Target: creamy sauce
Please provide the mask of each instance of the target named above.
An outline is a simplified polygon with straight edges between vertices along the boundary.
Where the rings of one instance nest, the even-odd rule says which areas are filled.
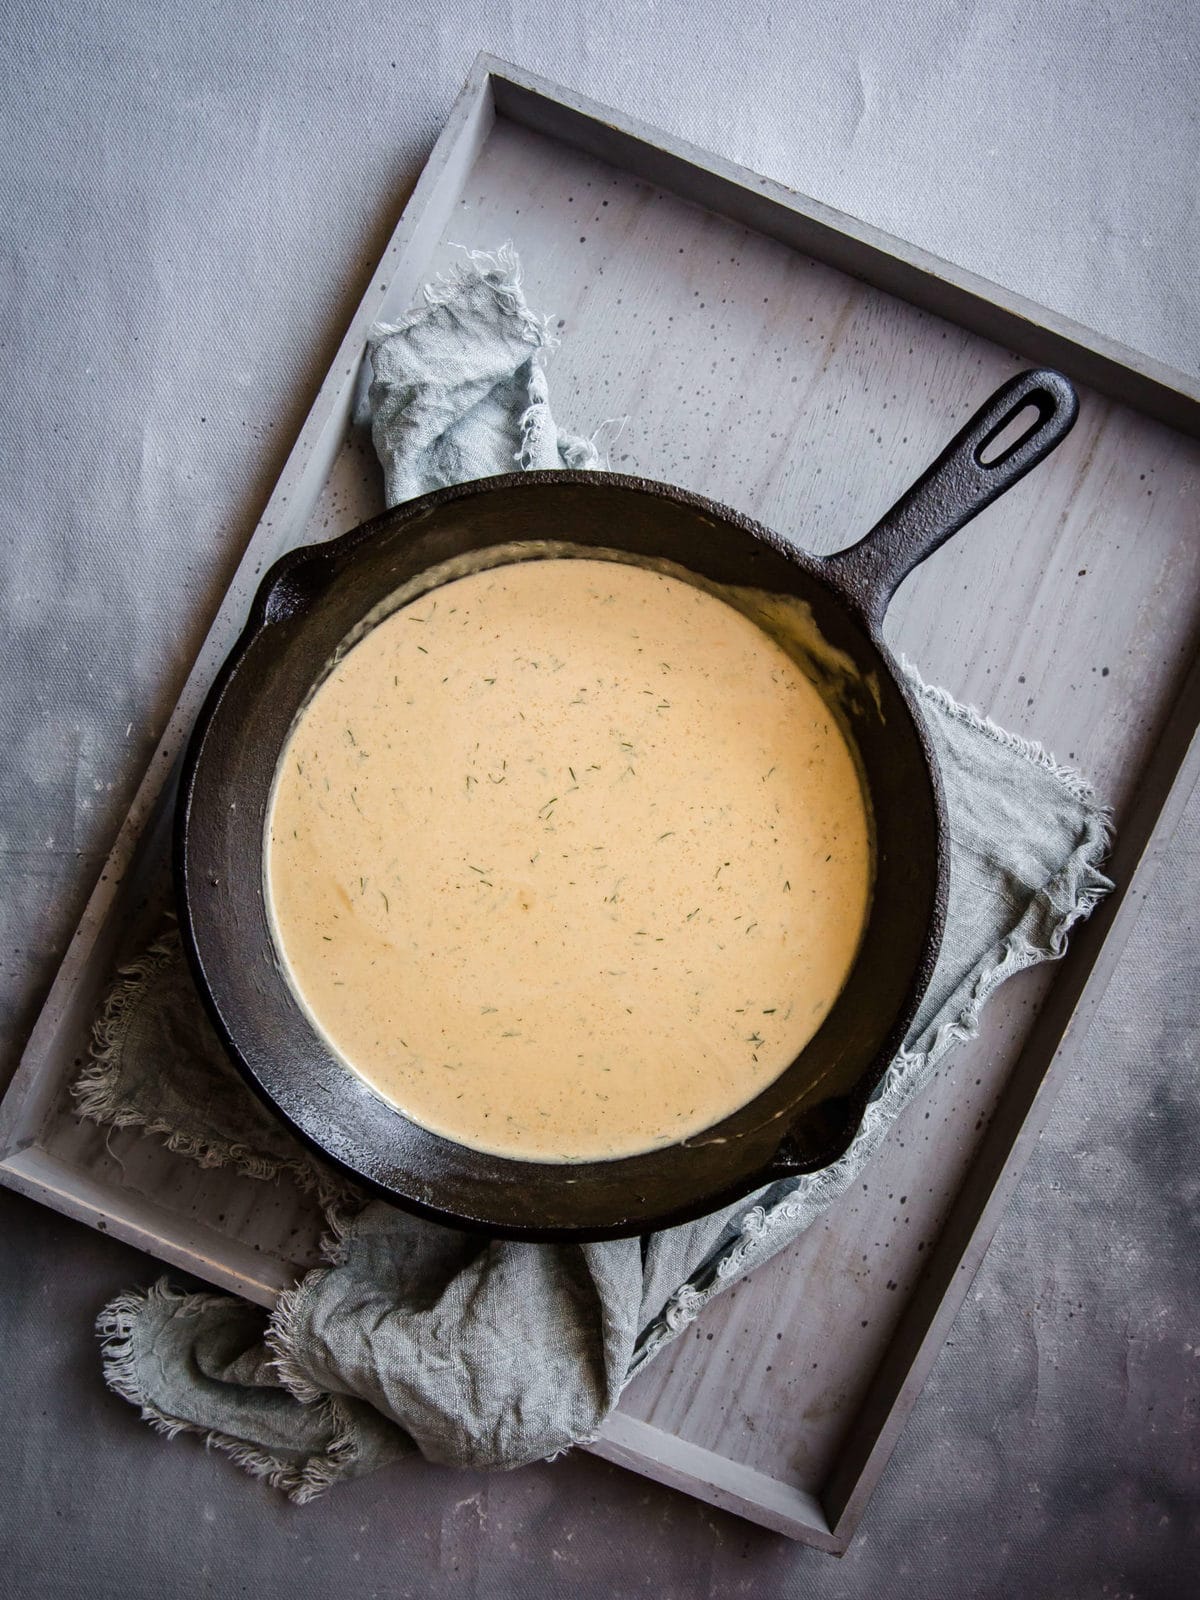
[[[787,1067],[823,1022],[849,973],[865,921],[871,879],[870,829],[854,756],[815,685],[777,643],[732,605],[681,579],[617,561],[552,559],[514,563],[452,581],[380,621],[334,668],[299,718],[281,759],[269,816],[266,875],[274,932],[292,988],[319,1030],[354,1071],[413,1120],[464,1145],[529,1160],[604,1159],[635,1153],[700,1132],[752,1099]]]

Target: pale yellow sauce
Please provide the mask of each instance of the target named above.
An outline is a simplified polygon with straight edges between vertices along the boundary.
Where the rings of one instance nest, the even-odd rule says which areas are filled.
[[[464,1145],[531,1160],[616,1158],[700,1132],[744,1104],[776,1078],[815,1033],[845,983],[864,925],[872,871],[868,820],[854,757],[816,687],[776,642],[734,607],[684,580],[627,564],[591,559],[548,559],[505,565],[446,584],[381,621],[335,667],[298,720],[280,763],[269,821],[266,876],[275,935],[293,989],[319,1030],[357,1074],[413,1120]]]

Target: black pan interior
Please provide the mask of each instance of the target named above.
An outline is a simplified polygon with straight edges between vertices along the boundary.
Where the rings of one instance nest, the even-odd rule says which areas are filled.
[[[696,1216],[778,1177],[826,1166],[849,1146],[870,1093],[901,1041],[931,974],[944,917],[947,873],[940,791],[924,725],[883,646],[822,570],[823,563],[792,551],[764,529],[720,507],[663,486],[609,474],[517,474],[444,491],[413,501],[328,546],[293,553],[266,576],[243,635],[207,700],[186,759],[177,818],[177,880],[185,945],[217,1030],[252,1085],[320,1152],[401,1204],[458,1225],[529,1238],[594,1238],[636,1233]],[[339,646],[386,597],[440,564],[495,547],[543,539],[669,561],[715,584],[748,587],[803,598],[828,643],[853,658],[863,682],[842,704],[862,760],[875,823],[876,879],[868,929],[848,984],[818,1035],[777,1082],[726,1121],[688,1141],[617,1161],[563,1164],[512,1161],[467,1149],[413,1124],[371,1091],[332,1054],[296,1004],[278,962],[267,919],[261,868],[265,821],[277,759],[295,717]]]

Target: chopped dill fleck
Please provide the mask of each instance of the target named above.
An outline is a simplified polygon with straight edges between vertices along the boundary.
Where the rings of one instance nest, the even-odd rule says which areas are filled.
[[[417,649],[422,653],[429,654],[428,650],[424,646],[417,645]]]
[[[674,830],[669,830],[658,836],[656,842],[660,842],[666,838],[674,836]]]

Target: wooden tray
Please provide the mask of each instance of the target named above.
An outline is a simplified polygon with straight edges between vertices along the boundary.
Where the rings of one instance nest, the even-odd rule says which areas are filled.
[[[854,221],[489,58],[480,58],[430,158],[263,514],[95,890],[0,1112],[0,1181],[265,1305],[316,1256],[312,1203],[294,1191],[199,1168],[149,1138],[79,1123],[68,1098],[98,1002],[118,960],[136,950],[164,899],[173,769],[200,700],[239,628],[261,572],[289,547],[335,535],[381,508],[379,468],[354,414],[368,325],[403,312],[460,243],[489,248],[511,237],[522,254],[530,304],[561,319],[565,338],[549,372],[557,417],[576,431],[628,413],[611,465],[679,483],[747,511],[820,553],[839,547],[868,526],[1020,357],[1060,365],[1083,389],[1080,424],[1054,458],[909,579],[889,614],[888,636],[932,678],[1089,772],[1118,809],[1117,893],[1078,934],[1066,961],[1013,980],[989,1005],[980,1039],[958,1051],[897,1128],[856,1189],[781,1256],[726,1293],[629,1388],[594,1451],[825,1550],[843,1550],[947,1331],[1118,958],[1141,893],[1198,776],[1200,549],[1195,515],[1200,397],[1185,378]]]

